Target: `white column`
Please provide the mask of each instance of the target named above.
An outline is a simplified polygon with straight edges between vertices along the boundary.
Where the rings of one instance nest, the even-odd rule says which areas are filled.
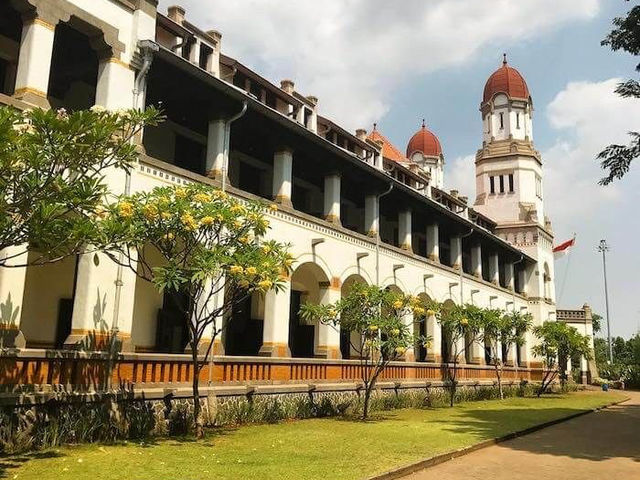
[[[479,243],[471,247],[471,264],[472,274],[478,278],[482,277],[482,259],[481,246]]]
[[[132,108],[133,104],[133,93],[135,77],[135,72],[125,63],[116,57],[101,59],[98,70],[95,104],[103,106],[111,110],[124,109]]]
[[[509,366],[515,366],[517,362],[517,351],[516,353],[517,346],[515,343],[511,343],[507,350],[507,358],[503,359],[504,363]]]
[[[407,312],[402,318],[403,323],[412,335],[414,331],[414,317],[412,312]],[[411,362],[415,362],[415,349],[413,343],[406,348],[403,358],[404,357],[404,361]]]
[[[436,222],[427,226],[426,236],[427,254],[428,259],[433,260],[431,261],[439,262],[439,226]]]
[[[324,182],[324,216],[326,221],[339,225],[341,224],[340,215],[341,177],[339,174],[335,173],[325,177]]]
[[[450,254],[451,266],[455,269],[462,269],[462,241],[461,237],[457,236],[452,236],[450,240]]]
[[[319,358],[336,359],[341,359],[340,340],[340,329],[339,325],[334,326],[320,323],[317,327],[316,343],[315,348],[315,356]],[[328,285],[321,284],[320,295],[320,300],[321,304],[326,305],[333,304],[340,300],[341,294],[339,283],[333,282]]]
[[[520,268],[522,269],[519,269],[517,274],[519,279],[519,283],[521,290],[521,292],[517,292],[526,296],[526,295],[528,291],[527,279],[526,270],[525,268]]]
[[[427,334],[431,339],[431,348],[427,348],[426,362],[431,362],[438,363],[442,361],[442,337],[441,326],[437,321],[435,315],[432,315],[427,317],[425,321],[427,322],[426,329]]]
[[[23,25],[14,96],[20,99],[44,108],[49,108],[47,97],[55,32],[55,26],[39,18],[35,18],[27,21]]]
[[[279,293],[272,289],[265,294],[265,307],[264,318],[263,341],[259,354],[263,356],[280,357],[290,357],[289,340],[290,295],[291,291],[291,285],[289,279],[284,283],[284,287]]]
[[[497,253],[492,253],[489,258],[489,274],[490,280],[494,285],[499,285],[499,259]]]
[[[216,330],[217,331],[211,351],[211,355],[225,355],[223,339],[225,331],[223,327],[226,319],[220,314],[212,324],[208,326],[204,334],[198,347],[199,351],[203,354],[207,351]],[[223,306],[225,292],[221,291],[209,298],[209,293],[211,292],[213,283],[209,280],[207,282],[203,292],[203,299],[197,302],[198,308],[201,313],[201,318],[212,314]],[[225,284],[225,279],[223,276],[217,285],[221,285]]]
[[[412,214],[411,210],[407,209],[399,212],[398,217],[398,242],[400,247],[404,250],[412,251]]]
[[[214,119],[209,121],[207,140],[206,163],[205,170],[208,177],[216,179],[220,179],[224,168],[225,152],[226,121],[223,119]]]
[[[131,339],[136,277],[134,272],[128,268],[121,268],[118,277],[118,265],[103,253],[87,253],[79,256],[73,309],[71,333],[64,343],[66,348],[71,348],[90,351],[108,348],[113,336],[117,334],[121,351],[132,350]]]
[[[587,361],[584,356],[580,356],[580,365],[581,383],[583,384],[587,384],[588,380],[588,366]]]
[[[458,355],[457,360],[459,364],[466,364],[466,355],[465,344],[466,342],[465,338],[458,338],[456,345],[452,345],[452,357],[457,351]]]
[[[378,236],[379,232],[379,199],[377,195],[367,195],[365,198],[365,230],[370,237],[374,237]]]
[[[283,149],[274,153],[273,182],[273,188],[272,190],[274,201],[287,206],[291,206],[292,182],[292,170],[293,152],[289,149]]]
[[[470,363],[480,365],[485,363],[484,351],[481,344],[477,341],[474,341],[470,346]]]
[[[0,266],[0,348],[22,348],[26,347],[26,341],[20,329],[20,325],[27,267],[12,267]],[[3,265],[13,265],[26,264],[28,256],[26,252],[26,245],[9,247],[0,252]]]
[[[505,283],[507,288],[511,290],[515,289],[514,288],[514,264],[511,262],[507,262],[509,263],[505,263]]]

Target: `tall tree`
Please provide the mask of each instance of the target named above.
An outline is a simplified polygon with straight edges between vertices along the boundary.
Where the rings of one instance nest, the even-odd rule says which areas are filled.
[[[640,131],[629,131],[630,141],[629,145],[612,144],[605,148],[597,157],[601,162],[601,168],[609,173],[598,182],[602,185],[608,185],[616,179],[620,179],[629,171],[632,161],[640,156]],[[623,50],[635,56],[640,55],[640,6],[635,6],[628,12],[626,17],[616,17],[613,21],[614,28],[601,43],[604,46],[608,46],[614,51]],[[619,84],[614,92],[624,98],[640,98],[640,83],[636,80],[630,79]],[[636,67],[636,71],[640,71],[640,63]]]
[[[144,111],[130,110],[113,112],[97,106],[90,110],[68,113],[63,109],[55,111],[38,109],[21,111],[8,107],[0,107],[0,250],[4,250],[0,260],[0,266],[21,266],[27,263],[24,253],[29,249],[38,253],[30,262],[36,264],[52,262],[81,251],[86,244],[92,242],[94,232],[90,220],[103,202],[107,189],[105,178],[106,171],[111,168],[129,169],[138,156],[138,150],[133,140],[145,125],[156,125],[161,119],[159,112],[151,108]]]
[[[269,224],[264,213],[267,206],[254,201],[240,201],[215,188],[200,184],[191,184],[184,187],[158,187],[150,191],[120,197],[99,220],[101,246],[114,261],[129,268],[141,278],[151,282],[162,292],[170,294],[181,314],[188,333],[193,369],[194,424],[197,438],[204,436],[199,393],[199,379],[201,370],[207,363],[214,343],[225,327],[222,319],[231,313],[234,306],[243,302],[254,292],[264,293],[270,290],[281,288],[283,277],[288,275],[292,262],[286,245],[265,239]],[[202,338],[210,338],[209,343],[203,345]]]

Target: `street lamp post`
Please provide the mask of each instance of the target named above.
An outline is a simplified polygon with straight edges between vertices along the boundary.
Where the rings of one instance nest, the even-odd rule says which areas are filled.
[[[608,289],[607,281],[606,260],[606,252],[609,251],[609,247],[605,239],[602,239],[598,246],[598,251],[602,253],[603,267],[604,282],[605,300],[606,309],[607,329],[608,343],[609,355],[609,361],[611,365],[613,361],[612,343],[611,340],[610,317],[609,312]]]

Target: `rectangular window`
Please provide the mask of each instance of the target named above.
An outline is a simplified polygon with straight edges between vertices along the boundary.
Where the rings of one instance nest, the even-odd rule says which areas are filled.
[[[500,129],[503,129],[504,127],[504,114],[502,113],[500,113]]]
[[[500,189],[500,193],[504,193],[505,192],[504,177],[505,176],[501,175],[499,177]]]
[[[519,129],[520,129],[520,126],[519,113],[516,113],[516,128]]]
[[[509,192],[513,193],[514,191],[514,178],[513,174],[509,174],[509,179],[508,177],[509,183]]]
[[[536,194],[539,199],[542,199],[542,180],[540,176],[536,175]]]
[[[491,176],[489,177],[490,181],[490,192],[491,194],[495,194],[495,177],[493,176]]]

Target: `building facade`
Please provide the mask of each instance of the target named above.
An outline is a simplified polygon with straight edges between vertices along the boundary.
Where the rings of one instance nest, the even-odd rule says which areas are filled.
[[[171,7],[166,15],[158,12],[156,0],[9,0],[0,5],[0,103],[22,109],[31,107],[81,109],[97,104],[113,110],[159,105],[168,119],[161,126],[147,128],[141,141],[143,152],[127,183],[124,172],[110,172],[107,179],[114,194],[199,182],[226,187],[233,196],[273,200],[281,207],[270,215],[270,237],[291,243],[296,263],[283,292],[256,295],[235,310],[215,348],[215,363],[201,374],[217,385],[248,385],[350,383],[359,378],[347,338],[328,326],[303,324],[297,314],[302,302],[335,302],[356,282],[375,283],[425,298],[532,312],[536,325],[556,318],[551,225],[544,213],[542,160],[532,143],[532,99],[523,77],[505,62],[487,81],[480,109],[484,135],[476,157],[476,198],[473,205],[454,190],[444,191],[444,157],[441,143],[425,124],[411,137],[404,154],[376,128],[352,133],[320,114],[321,99],[298,92],[290,79],[273,84],[247,66],[223,53],[221,33],[195,27],[181,7]],[[42,267],[13,268],[0,270],[0,302],[19,319],[13,324],[4,323],[3,383],[67,384],[91,387],[107,370],[100,352],[114,334],[123,345],[114,369],[107,371],[114,381],[146,386],[188,382],[190,376],[184,327],[174,306],[150,285],[100,254],[90,253]],[[406,319],[434,339],[432,348],[410,350],[384,374],[387,380],[405,382],[439,381],[443,356],[441,333],[433,317],[419,323]],[[522,347],[504,353],[510,379],[539,379],[541,363],[531,355],[532,337]],[[480,346],[466,352],[461,379],[472,381],[493,378]]]

